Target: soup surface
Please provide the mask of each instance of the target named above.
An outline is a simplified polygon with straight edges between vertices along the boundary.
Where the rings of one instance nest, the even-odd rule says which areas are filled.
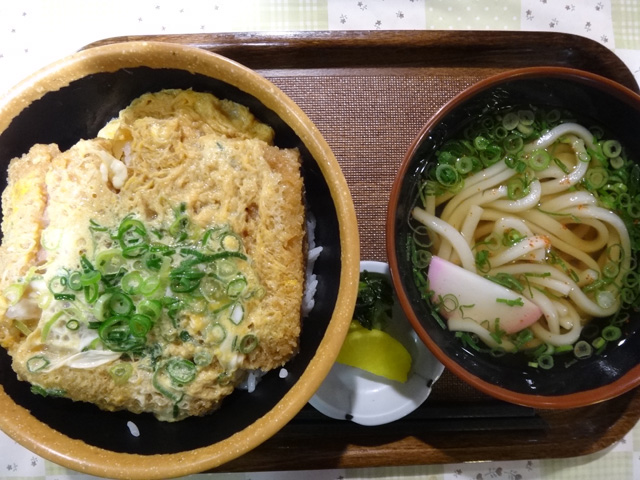
[[[466,126],[458,136],[447,141],[424,164],[416,202],[409,221],[413,233],[409,246],[415,281],[433,307],[433,313],[443,327],[455,331],[468,348],[500,356],[509,353],[524,353],[533,368],[551,368],[562,358],[564,365],[600,352],[621,339],[629,311],[640,309],[640,275],[637,270],[640,257],[640,168],[615,138],[561,110],[526,107],[494,111]]]

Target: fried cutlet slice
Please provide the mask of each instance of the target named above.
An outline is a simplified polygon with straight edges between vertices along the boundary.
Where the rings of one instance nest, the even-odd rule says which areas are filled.
[[[282,365],[297,353],[304,282],[304,204],[299,152],[271,146],[272,129],[256,120],[245,107],[220,101],[207,94],[173,90],[143,96],[103,130],[103,138],[81,141],[63,153],[54,146],[35,145],[28,154],[11,161],[7,188],[3,194],[3,241],[0,251],[0,286],[5,294],[0,297],[0,344],[9,351],[18,376],[45,391],[96,404],[102,409],[153,413],[162,420],[177,420],[190,415],[202,415],[216,409],[250,370],[266,371]],[[178,206],[192,233],[180,245],[170,244],[176,253],[187,243],[195,248],[202,232],[223,228],[237,236],[243,252],[237,266],[250,294],[242,301],[243,318],[219,317],[230,310],[201,304],[195,296],[183,296],[163,283],[162,302],[168,297],[183,303],[177,318],[160,317],[146,336],[146,349],[134,352],[111,351],[101,335],[105,320],[96,317],[95,307],[78,300],[51,300],[52,283],[63,272],[78,272],[87,264],[95,266],[105,251],[118,250],[112,231],[131,217],[159,236],[153,241],[165,247],[174,241],[158,232],[170,232]],[[166,374],[173,364],[191,365],[195,377],[181,383]],[[212,326],[225,322],[225,342],[211,341]],[[233,340],[251,336],[257,340],[250,350],[239,349]],[[77,307],[75,330],[66,328],[62,318]],[[171,254],[172,269],[181,261],[179,253]],[[197,361],[204,353],[210,357],[208,362]]]

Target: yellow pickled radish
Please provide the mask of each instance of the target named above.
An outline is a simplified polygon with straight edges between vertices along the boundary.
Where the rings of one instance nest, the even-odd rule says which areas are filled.
[[[379,376],[404,383],[407,379],[411,366],[411,356],[402,344],[384,331],[376,329],[369,330],[360,326],[357,321],[353,321],[337,359],[339,363],[358,368]]]

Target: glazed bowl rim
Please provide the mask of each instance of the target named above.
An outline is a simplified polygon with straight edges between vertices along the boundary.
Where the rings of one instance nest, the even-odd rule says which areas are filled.
[[[573,393],[557,395],[545,395],[516,392],[476,376],[449,356],[428,334],[417,317],[402,283],[396,252],[395,224],[401,189],[414,155],[425,138],[443,118],[458,107],[480,93],[508,82],[541,78],[567,80],[585,84],[619,98],[634,102],[640,113],[640,94],[608,78],[580,69],[565,67],[547,67],[543,66],[513,69],[489,76],[466,88],[443,105],[421,128],[408,147],[393,182],[389,199],[386,222],[386,251],[392,279],[399,301],[409,320],[422,340],[446,368],[466,383],[495,398],[519,405],[543,409],[558,409],[582,407],[609,400],[623,394],[640,385],[640,364],[636,365],[615,381],[599,387]]]
[[[181,70],[210,77],[231,85],[252,96],[274,112],[295,132],[317,163],[327,184],[336,209],[340,239],[340,285],[334,310],[326,331],[314,355],[298,380],[273,408],[252,424],[223,440],[201,448],[175,453],[146,455],[114,452],[73,439],[53,429],[31,415],[29,411],[15,403],[0,385],[0,429],[16,441],[35,453],[51,461],[77,471],[103,477],[142,479],[178,477],[215,468],[248,452],[272,436],[297,414],[313,394],[329,371],[342,346],[340,341],[347,333],[356,296],[359,274],[359,239],[354,205],[341,169],[327,142],[303,111],[279,88],[256,72],[226,57],[194,47],[164,42],[132,41],[88,48],[50,64],[19,83],[0,98],[0,134],[6,130],[14,118],[33,102],[45,96],[47,92],[59,90],[74,81],[90,75],[137,67]]]

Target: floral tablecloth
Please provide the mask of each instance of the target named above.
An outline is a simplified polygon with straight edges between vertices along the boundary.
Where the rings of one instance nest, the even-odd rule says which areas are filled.
[[[48,63],[72,53],[87,44],[101,39],[120,35],[260,31],[347,30],[510,30],[564,32],[584,36],[603,44],[621,58],[640,82],[640,0],[180,0],[57,0],[0,0],[0,92],[4,92],[20,80]],[[574,458],[416,466],[281,472],[261,472],[195,475],[188,478],[214,480],[291,480],[303,478],[307,480],[364,479],[486,480],[491,479],[522,480],[544,479],[565,480],[623,480],[640,478],[640,426],[636,426],[616,445],[596,454]],[[94,478],[64,468],[36,456],[0,432],[0,479],[42,479],[53,480]]]

